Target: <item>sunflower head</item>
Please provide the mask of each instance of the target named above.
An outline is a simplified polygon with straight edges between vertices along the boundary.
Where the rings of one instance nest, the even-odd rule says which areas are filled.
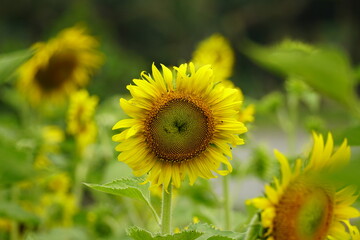
[[[329,134],[326,143],[324,143],[323,137],[314,133],[314,144],[311,156],[307,164],[305,166],[300,158],[297,160],[292,170],[286,157],[276,150],[275,154],[280,163],[281,171],[281,181],[275,177],[273,186],[267,185],[265,188],[265,197],[261,197],[250,200],[248,202],[261,210],[261,222],[264,229],[266,230],[263,236],[265,239],[278,240],[314,240],[337,239],[350,239],[352,233],[346,230],[352,229],[348,219],[360,216],[359,211],[351,206],[357,198],[356,189],[349,186],[339,190],[330,183],[319,181],[318,174],[322,171],[327,171],[332,170],[341,165],[348,162],[350,155],[350,150],[345,139],[341,146],[335,151],[331,134]]]
[[[97,128],[94,119],[95,110],[98,103],[98,96],[89,96],[89,93],[85,90],[80,90],[73,93],[70,98],[70,103],[68,111],[67,126],[67,132],[75,137],[78,146],[80,150],[85,148],[88,145],[94,142],[96,137],[97,132]]]
[[[211,64],[214,69],[214,75],[217,80],[221,81],[229,78],[232,74],[234,62],[235,56],[234,58],[234,53],[227,39],[219,34],[213,34],[213,35],[199,43],[198,47],[196,49],[193,54],[193,58],[192,60],[197,67],[202,66],[207,64]]]
[[[40,104],[44,100],[49,101],[57,101],[62,100],[73,91],[86,85],[91,75],[101,64],[102,60],[102,55],[95,50],[99,43],[92,37],[86,34],[85,28],[78,26],[66,29],[59,33],[57,37],[50,40],[46,43],[37,43],[33,46],[34,54],[30,59],[19,68],[18,88],[22,94],[26,96],[29,101],[34,105]]]
[[[128,164],[133,170],[135,175],[139,176],[148,173],[147,180],[154,186],[162,185],[166,188],[171,183],[178,188],[183,179],[188,176],[192,185],[198,176],[207,179],[215,177],[214,172],[224,175],[228,174],[232,169],[229,159],[231,158],[231,150],[230,145],[236,145],[243,144],[243,140],[237,135],[247,131],[243,124],[237,119],[240,103],[237,89],[227,88],[221,84],[216,84],[213,75],[213,71],[209,65],[196,69],[194,65],[190,63],[174,67],[175,72],[162,65],[162,74],[153,64],[152,75],[143,72],[140,79],[133,79],[134,85],[127,86],[132,96],[131,100],[120,99],[120,105],[130,118],[122,120],[115,124],[114,129],[125,128],[122,132],[113,136],[113,140],[120,143],[115,149],[120,152],[118,159]],[[219,170],[220,163],[224,163],[228,170]]]

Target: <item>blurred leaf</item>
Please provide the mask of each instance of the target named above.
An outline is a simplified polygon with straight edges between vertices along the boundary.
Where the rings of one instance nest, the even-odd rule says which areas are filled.
[[[353,126],[344,130],[337,139],[342,139],[346,138],[348,140],[348,144],[352,146],[359,146],[360,144],[360,126]]]
[[[358,157],[354,159],[352,159],[348,165],[340,169],[336,169],[336,171],[328,172],[324,172],[322,176],[323,177],[327,180],[334,182],[336,184],[340,184],[340,186],[349,185],[356,185],[360,188],[359,168],[360,170],[360,158]]]
[[[18,205],[12,202],[0,202],[0,217],[4,218],[11,219],[21,222],[30,223],[35,223],[39,222],[39,221],[38,217],[28,212],[23,209]]]
[[[63,228],[65,229],[60,228],[56,228],[46,233],[32,234],[30,234],[24,239],[29,240],[87,240],[89,239],[83,231],[79,229],[73,228]]]
[[[203,235],[196,240],[216,240],[214,239],[223,240],[243,240],[245,236],[244,233],[240,233],[231,231],[223,231],[219,230],[212,226],[206,223],[196,223],[198,224],[193,224],[189,225],[188,230],[193,230],[195,231],[204,233],[204,235]]]
[[[26,151],[26,149],[20,149],[20,141],[16,144],[5,141],[0,137],[0,154],[1,158],[0,161],[1,165],[0,170],[0,185],[5,184],[14,183],[12,182],[22,181],[35,176],[35,172],[32,166],[32,162],[28,154],[32,154]]]
[[[319,116],[313,115],[309,115],[311,116],[306,116],[305,120],[304,118],[304,123],[305,127],[309,132],[313,131],[318,132],[326,132],[327,128],[324,119]]]
[[[216,195],[213,190],[210,182],[202,179],[200,179],[194,185],[190,186],[189,184],[185,183],[183,185],[181,189],[180,189],[183,196],[187,196],[189,198],[195,203],[200,204],[206,206],[213,207],[218,206],[219,202]]]
[[[193,240],[198,239],[198,237],[202,235],[202,233],[195,231],[183,231],[183,232],[170,235],[160,236],[159,235],[155,236],[154,236],[149,232],[145,230],[141,229],[137,227],[130,227],[132,228],[128,229],[128,234],[132,239],[137,240]]]
[[[264,96],[256,105],[256,110],[258,114],[268,114],[275,113],[279,108],[283,106],[285,101],[282,93],[274,91]]]
[[[105,184],[92,184],[86,183],[84,184],[93,189],[107,193],[108,193],[119,196],[124,196],[150,203],[150,199],[149,184],[142,184],[145,180],[141,178],[121,178]]]
[[[355,77],[358,83],[359,81],[360,83],[360,66],[356,66],[358,67],[355,67],[354,72]]]
[[[316,49],[309,45],[293,41],[287,40],[277,45],[269,47],[263,47],[252,44],[248,45],[245,51],[247,55],[260,64],[268,68],[286,76],[291,76],[300,77],[312,87],[316,90],[330,97],[347,106],[350,106],[355,103],[354,82],[352,69],[350,67],[349,61],[346,55],[342,52],[338,50],[326,48]]]
[[[248,174],[253,174],[259,178],[259,179],[266,180],[268,179],[270,174],[271,170],[274,166],[268,151],[266,147],[264,146],[259,145],[253,149],[252,156],[247,170]]]
[[[312,111],[318,111],[320,103],[320,96],[315,92],[301,79],[297,77],[291,77],[286,80],[285,85],[287,92],[288,90],[289,96],[295,96],[299,99],[303,101],[309,108]]]
[[[2,83],[10,80],[10,79],[14,74],[19,66],[25,62],[33,53],[31,50],[27,49],[28,50],[24,50],[5,54],[0,55],[0,83]]]

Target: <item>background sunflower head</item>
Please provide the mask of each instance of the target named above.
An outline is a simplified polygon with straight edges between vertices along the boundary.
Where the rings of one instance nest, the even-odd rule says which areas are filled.
[[[34,52],[33,56],[19,68],[18,90],[34,105],[38,105],[43,101],[58,101],[62,100],[72,92],[81,87],[85,86],[88,82],[90,77],[96,69],[98,69],[102,62],[102,55],[96,50],[98,43],[96,39],[86,33],[86,29],[80,26],[76,26],[71,28],[66,29],[61,32],[54,38],[45,43],[36,43],[32,48]]]

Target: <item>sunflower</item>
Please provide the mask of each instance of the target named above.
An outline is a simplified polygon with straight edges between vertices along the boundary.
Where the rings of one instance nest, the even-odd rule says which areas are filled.
[[[87,83],[91,74],[99,67],[102,61],[102,55],[94,49],[98,46],[98,42],[92,37],[86,34],[85,28],[79,26],[75,26],[64,30],[55,38],[45,43],[37,43],[32,47],[34,54],[32,58],[22,65],[19,69],[18,89],[26,96],[33,105],[37,105],[43,101],[57,101],[61,100],[79,87],[85,86]]]
[[[287,158],[279,152],[275,150],[275,154],[280,163],[282,177],[281,182],[275,177],[273,186],[265,185],[265,197],[261,197],[250,200],[246,203],[252,204],[261,210],[261,223],[265,230],[263,237],[269,240],[323,240],[327,239],[346,240],[351,239],[351,235],[355,235],[357,229],[349,224],[349,219],[360,216],[359,211],[351,206],[359,196],[355,195],[356,190],[353,186],[348,186],[338,190],[333,185],[326,182],[317,177],[319,172],[327,172],[335,169],[347,163],[350,158],[350,148],[345,140],[339,148],[333,152],[333,141],[332,136],[329,132],[326,143],[324,143],[323,136],[313,133],[314,144],[308,164],[304,166],[301,159],[297,159],[293,170],[291,170]],[[345,229],[351,230],[350,232]]]
[[[237,111],[242,103],[238,100],[238,91],[232,88],[227,88],[220,84],[216,84],[213,79],[213,71],[209,65],[203,66],[196,70],[194,64],[190,63],[174,67],[175,72],[162,65],[162,74],[154,64],[152,70],[152,76],[145,73],[141,74],[142,79],[133,79],[134,84],[127,87],[133,98],[129,100],[120,99],[120,106],[130,118],[119,121],[114,125],[113,129],[128,128],[120,133],[113,136],[113,140],[120,143],[115,149],[120,152],[118,159],[127,164],[133,169],[134,175],[141,176],[147,173],[147,181],[151,182],[153,187],[162,185],[166,190],[170,182],[176,187],[180,187],[181,183],[185,176],[189,177],[190,184],[194,183],[198,176],[206,179],[215,178],[214,172],[224,176],[233,170],[229,160],[232,156],[230,144],[234,146],[245,143],[238,135],[248,131],[243,123],[237,120]],[[219,170],[220,163],[224,163],[228,168],[224,170]]]
[[[88,145],[94,142],[96,137],[97,132],[97,128],[94,119],[95,110],[98,103],[98,96],[89,96],[89,93],[85,90],[79,90],[71,95],[70,99],[70,103],[68,111],[67,128],[67,132],[74,136],[75,136],[79,150],[83,149]]]

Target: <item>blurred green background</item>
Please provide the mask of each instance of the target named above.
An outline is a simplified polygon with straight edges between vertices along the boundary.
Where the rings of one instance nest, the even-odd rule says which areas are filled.
[[[151,62],[175,65],[191,59],[191,55],[198,42],[216,32],[220,33],[229,39],[236,52],[236,64],[232,80],[249,95],[256,98],[278,88],[282,82],[280,78],[258,67],[242,54],[243,42],[249,40],[263,44],[276,43],[287,37],[307,42],[336,45],[348,52],[353,63],[360,62],[360,32],[357,28],[360,24],[360,15],[357,11],[360,7],[360,2],[356,0],[299,0],[295,1],[281,0],[167,0],[123,0],[119,1],[113,0],[65,0],[61,1],[55,0],[2,0],[0,11],[0,54],[26,48],[38,41],[46,41],[62,29],[80,22],[85,24],[89,29],[101,42],[101,49],[107,57],[105,65],[89,87],[91,92],[98,95],[102,98],[117,93],[126,92],[124,85],[130,83],[131,79],[138,77],[141,70],[149,71]]]

